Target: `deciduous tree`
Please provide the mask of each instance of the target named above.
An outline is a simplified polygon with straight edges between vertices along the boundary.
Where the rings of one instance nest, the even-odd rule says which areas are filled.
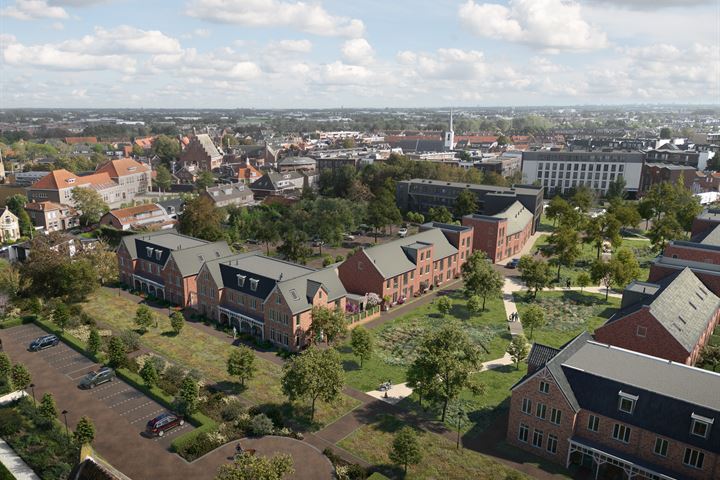
[[[95,190],[89,188],[77,187],[72,190],[71,197],[75,206],[81,213],[80,220],[83,225],[89,225],[97,223],[104,214],[109,211],[109,207],[100,194]]]
[[[176,401],[181,412],[186,415],[190,415],[197,411],[199,399],[199,390],[198,381],[190,375],[188,375],[182,380]]]
[[[344,386],[344,373],[338,352],[334,349],[321,350],[311,347],[289,361],[285,364],[281,381],[283,393],[292,401],[303,399],[311,401],[311,422],[314,418],[316,400],[331,402],[338,398]]]
[[[139,328],[141,334],[146,333],[149,328],[154,324],[153,312],[147,305],[141,304],[136,308],[135,318],[134,322]]]
[[[360,366],[362,367],[365,359],[370,357],[372,354],[374,346],[373,337],[370,331],[360,325],[352,330],[351,335],[351,346],[354,354],[360,358]]]
[[[173,180],[172,175],[168,168],[164,165],[158,165],[156,169],[156,176],[154,180],[156,187],[162,190],[166,190],[170,188],[172,184]]]
[[[323,337],[329,345],[339,336],[345,333],[347,329],[347,322],[345,318],[344,312],[337,308],[333,309],[323,306],[315,306],[312,310],[312,320],[309,332],[315,341]]]
[[[66,304],[61,302],[62,303],[58,303],[53,312],[53,320],[60,328],[63,333],[70,320],[70,313],[69,309]]]
[[[108,345],[108,357],[109,363],[113,368],[117,368],[125,366],[127,362],[126,346],[120,337],[114,336],[110,338]]]
[[[181,312],[175,311],[170,316],[170,322],[172,330],[175,335],[179,335],[183,328],[185,324],[185,318]]]
[[[586,272],[582,271],[578,276],[577,275],[576,282],[581,289],[581,293],[582,293],[584,288],[591,284],[591,280],[592,282],[590,275]]]
[[[521,279],[530,290],[535,299],[539,291],[549,286],[552,279],[552,275],[549,264],[544,259],[535,259],[529,255],[522,256],[518,264],[518,269],[521,274]]]
[[[403,467],[405,475],[407,474],[408,466],[418,464],[422,459],[422,454],[416,433],[410,426],[403,426],[395,435],[389,455],[390,460]]]
[[[511,341],[506,350],[506,351],[512,358],[516,365],[516,369],[519,369],[519,363],[523,361],[527,358],[530,348],[527,340],[523,334],[513,336]]]
[[[482,250],[477,250],[467,258],[461,269],[466,296],[470,297],[474,295],[480,296],[483,300],[482,309],[485,310],[486,297],[490,296],[499,296],[503,285],[503,277],[496,271],[488,260],[486,255]]]
[[[450,299],[446,296],[442,296],[436,300],[436,307],[441,316],[447,315],[452,309],[452,303]]]
[[[534,329],[544,326],[545,322],[545,318],[544,311],[539,306],[535,305],[531,305],[521,314],[521,322],[524,329],[529,329],[529,338],[532,339],[533,337]]]
[[[453,212],[456,218],[461,218],[466,215],[474,214],[478,211],[477,198],[470,190],[464,189],[456,198],[453,207]]]
[[[95,355],[100,351],[101,345],[101,339],[98,331],[96,327],[91,327],[90,330],[87,345],[87,349],[90,354]]]
[[[560,282],[560,276],[561,266],[571,266],[581,253],[580,246],[580,235],[576,229],[568,225],[561,225],[551,234],[548,242],[553,248],[553,253],[557,262],[557,281]]]
[[[159,379],[159,374],[153,362],[149,361],[145,361],[139,373],[141,377],[145,383],[148,387],[152,387],[156,385]]]
[[[221,212],[213,204],[209,199],[204,196],[199,196],[186,202],[183,213],[179,219],[178,230],[184,234],[210,241],[216,241],[222,239],[224,234],[221,224],[223,219]]]
[[[453,216],[451,212],[444,206],[430,208],[428,213],[429,219],[435,222],[444,223],[451,223],[453,220]]]
[[[245,388],[245,381],[251,379],[254,375],[256,371],[255,360],[255,354],[249,347],[242,345],[232,350],[227,362],[227,371],[229,375],[239,378],[242,387]]]

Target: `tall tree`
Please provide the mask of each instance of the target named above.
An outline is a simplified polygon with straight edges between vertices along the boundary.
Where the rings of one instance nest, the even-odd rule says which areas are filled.
[[[545,209],[545,213],[548,218],[553,220],[553,224],[557,225],[558,220],[567,214],[572,208],[568,202],[564,199],[558,195],[557,195],[551,199],[548,205]]]
[[[72,190],[71,197],[76,208],[81,212],[80,219],[81,223],[86,226],[97,223],[103,215],[109,211],[109,207],[98,192],[89,188],[77,187]]]
[[[114,368],[124,367],[127,363],[127,351],[126,346],[120,337],[114,336],[110,338],[108,345],[108,355],[109,365]]]
[[[17,364],[13,365],[10,371],[10,378],[14,389],[19,390],[24,390],[28,388],[31,383],[31,377],[30,373],[24,365],[20,363],[15,363]]]
[[[156,367],[153,362],[149,361],[145,361],[139,373],[145,384],[147,386],[152,388],[156,385],[159,379],[159,374]]]
[[[81,445],[91,444],[95,437],[95,427],[91,419],[86,416],[82,416],[78,422],[75,429],[74,436],[75,439],[78,444]]]
[[[590,219],[586,222],[585,229],[585,241],[594,245],[596,249],[596,257],[600,259],[601,250],[603,243],[607,241],[614,246],[619,246],[622,242],[622,238],[620,234],[621,223],[612,213],[608,213]]]
[[[478,394],[483,390],[481,386],[472,381],[471,375],[479,369],[481,358],[478,350],[457,322],[451,321],[444,324],[439,328],[431,331],[424,336],[417,350],[417,356],[413,364],[413,368],[423,372],[422,378],[437,378],[437,381],[429,385],[429,396],[442,403],[442,421],[445,421],[448,403],[456,398],[466,388]]]
[[[187,375],[182,382],[176,399],[179,409],[183,414],[190,415],[198,410],[199,398],[199,390],[198,381],[190,375]]]
[[[277,252],[287,260],[298,263],[304,263],[307,258],[312,254],[312,249],[307,244],[308,240],[308,235],[302,230],[292,225],[284,226],[282,235],[283,243],[277,247]]]
[[[392,447],[389,454],[390,460],[403,467],[404,474],[407,475],[408,466],[420,463],[422,459],[422,454],[416,433],[410,426],[404,426],[396,433],[392,443]]]
[[[96,327],[91,327],[90,330],[87,344],[87,348],[88,352],[92,355],[96,355],[99,351],[101,346],[101,339],[98,331]]]
[[[642,198],[638,203],[637,209],[640,216],[645,222],[645,230],[649,229],[649,220],[655,218],[655,212],[653,202],[646,198]]]
[[[164,164],[168,165],[180,156],[180,144],[177,139],[164,135],[160,135],[153,141],[152,148],[152,152],[162,160]]]
[[[215,179],[211,172],[207,171],[204,171],[199,174],[197,179],[195,183],[199,190],[204,190],[207,188],[212,187],[215,183]]]
[[[344,373],[338,352],[333,349],[321,350],[311,347],[289,361],[285,364],[281,381],[283,393],[292,401],[302,399],[311,400],[311,422],[314,418],[316,401],[330,402],[338,398],[344,386]]]
[[[482,309],[485,309],[486,298],[489,296],[499,296],[503,285],[503,277],[496,271],[488,260],[487,256],[482,250],[477,250],[468,258],[461,268],[466,296],[470,297],[474,295],[480,296],[483,300]]]
[[[627,248],[620,248],[613,256],[610,261],[612,272],[613,283],[620,287],[624,287],[632,281],[637,278],[640,273],[640,267],[636,256]]]
[[[470,190],[465,189],[455,198],[453,209],[453,213],[456,218],[461,218],[466,215],[475,214],[478,210],[477,198]]]
[[[38,412],[46,421],[51,421],[57,418],[58,413],[55,401],[53,395],[50,393],[45,393],[42,398]]]
[[[7,208],[15,215],[18,217],[19,229],[22,237],[32,237],[34,232],[34,228],[31,220],[27,212],[24,208],[27,202],[27,198],[25,195],[17,194],[7,199],[6,204]]]
[[[580,237],[577,230],[569,226],[561,225],[550,236],[548,243],[553,246],[553,251],[557,264],[557,281],[560,281],[561,266],[571,266],[581,253],[580,248]]]
[[[351,333],[351,346],[354,354],[360,358],[360,367],[362,368],[365,359],[370,357],[372,354],[374,346],[373,337],[370,331],[361,326],[358,326],[353,329]]]
[[[255,355],[249,347],[241,345],[237,348],[232,350],[227,362],[227,371],[229,375],[240,378],[241,386],[244,388],[246,380],[250,380],[254,375],[257,369],[255,365]]]
[[[430,220],[441,223],[450,223],[454,220],[452,214],[444,205],[439,207],[434,207],[429,209],[428,214]]]
[[[593,205],[595,201],[595,195],[594,191],[585,185],[579,185],[575,190],[575,191],[570,199],[570,204],[578,209],[583,212],[588,212]]]
[[[625,196],[626,192],[626,182],[623,176],[618,176],[615,180],[609,183],[607,192],[606,197],[610,200],[614,199],[618,199],[622,200]]]
[[[65,303],[60,302],[55,308],[53,312],[53,320],[60,328],[63,333],[70,320],[70,313],[69,309]]]
[[[181,233],[206,240],[211,241],[216,241],[223,238],[223,230],[221,225],[223,218],[222,213],[213,204],[209,199],[203,196],[199,196],[186,202],[183,213],[180,217],[178,228]]]
[[[650,240],[654,250],[657,252],[662,252],[669,240],[682,239],[685,235],[683,229],[674,215],[666,214],[659,219],[655,219],[652,226],[647,235]]]
[[[146,305],[142,304],[137,307],[134,320],[135,324],[139,327],[141,335],[142,334],[146,333],[149,328],[154,324],[154,316],[152,310]]]
[[[383,188],[378,191],[373,199],[369,202],[367,212],[367,221],[370,226],[374,228],[375,234],[375,242],[377,242],[377,237],[379,229],[384,229],[388,226],[402,221],[402,216],[400,211],[397,206],[394,194],[387,189]]]
[[[166,166],[161,164],[157,166],[156,170],[156,176],[154,180],[156,187],[162,190],[166,190],[170,188],[172,184],[173,180],[171,173]]]
[[[536,259],[529,255],[523,255],[519,261],[518,268],[521,274],[521,279],[530,290],[535,299],[539,291],[549,286],[552,280],[552,275],[549,264],[544,259]]]

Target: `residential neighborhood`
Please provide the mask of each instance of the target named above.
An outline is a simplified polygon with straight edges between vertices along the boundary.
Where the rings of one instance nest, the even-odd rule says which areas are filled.
[[[7,0],[0,5],[0,473],[0,480],[720,480],[720,79],[720,10],[710,1],[508,0],[391,3],[276,0],[91,1]]]

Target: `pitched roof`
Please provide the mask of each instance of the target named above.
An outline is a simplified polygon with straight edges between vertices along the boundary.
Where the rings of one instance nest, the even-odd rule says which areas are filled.
[[[317,292],[322,287],[327,293],[329,302],[336,300],[347,295],[346,291],[339,279],[337,269],[331,267],[279,282],[277,286],[285,300],[294,315],[312,308],[312,299]]]
[[[243,179],[247,180],[261,178],[262,174],[258,169],[251,165],[248,164],[239,168],[238,167],[237,176],[238,179]]]
[[[115,183],[111,178],[108,173],[104,172],[95,173],[83,176],[77,175],[64,169],[59,169],[51,172],[33,184],[32,183],[31,189],[55,190],[76,187],[88,187],[101,188],[115,185]]]
[[[391,278],[409,271],[415,269],[416,265],[409,255],[408,249],[414,250],[418,247],[434,245],[434,260],[438,260],[457,253],[457,249],[449,242],[441,230],[436,227],[413,235],[369,248],[363,250],[364,253],[373,264],[376,269],[386,278]]]
[[[244,199],[250,196],[250,201],[252,201],[253,193],[248,187],[241,183],[235,183],[231,184],[225,184],[207,188],[203,194],[211,199],[214,203],[239,198]]]
[[[122,224],[131,224],[147,218],[160,216],[165,217],[165,212],[162,207],[156,204],[146,204],[120,209],[112,210],[106,214],[114,217]]]
[[[548,362],[561,351],[555,348],[544,345],[535,342],[532,346],[528,356],[527,362],[529,367],[540,368]]]
[[[720,246],[720,225],[717,225],[709,231],[699,243],[703,245],[714,246]]]
[[[262,190],[274,190],[293,189],[297,188],[297,181],[305,178],[302,173],[294,171],[282,173],[271,171],[262,176],[262,177],[251,184],[251,188]],[[283,185],[284,180],[290,182],[288,185]]]
[[[27,210],[41,211],[44,212],[50,211],[59,210],[63,208],[63,206],[57,203],[48,201],[44,201],[42,202],[32,202],[28,203],[23,207]]]
[[[123,158],[125,159],[110,160],[97,168],[95,173],[102,173],[104,172],[109,174],[111,178],[117,178],[128,175],[149,171],[150,167],[146,165],[129,158]]]
[[[492,216],[505,219],[508,221],[507,228],[505,235],[508,236],[522,231],[529,223],[533,221],[533,213],[528,210],[520,202],[516,201],[503,211]]]
[[[222,153],[218,149],[208,134],[199,134],[195,137],[207,154],[212,158],[222,157]]]
[[[150,232],[127,236],[122,237],[121,243],[126,247],[130,255],[131,259],[138,259],[138,254],[136,246],[138,241],[170,250],[175,249],[190,248],[195,246],[207,244],[207,241],[179,234],[174,230],[162,230],[164,231]]]
[[[170,255],[175,262],[181,275],[184,277],[197,274],[200,270],[206,261],[229,256],[233,253],[225,241],[220,241],[212,243],[207,243],[203,245],[175,250]]]
[[[98,142],[96,137],[89,136],[85,136],[87,137],[66,137],[64,140],[66,144],[70,145],[75,144],[86,143],[90,143],[94,144]]]
[[[657,284],[657,288],[643,297],[636,303],[628,305],[610,318],[605,324],[621,321],[631,313],[647,306],[650,313],[667,331],[674,338],[689,352],[693,351],[720,306],[720,299],[707,288],[697,277],[690,268],[686,267],[681,272],[667,277]]]

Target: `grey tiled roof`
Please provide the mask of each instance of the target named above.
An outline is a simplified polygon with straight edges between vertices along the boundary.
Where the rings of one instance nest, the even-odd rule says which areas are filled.
[[[720,225],[713,228],[699,243],[703,245],[716,246],[720,246]]]
[[[507,219],[507,230],[505,233],[506,236],[512,235],[522,231],[527,225],[533,221],[533,213],[528,210],[519,202],[515,201],[512,205],[502,212],[501,212],[492,216],[499,218]]]
[[[415,264],[407,255],[404,247],[410,247],[415,244],[434,245],[434,260],[439,260],[457,253],[457,249],[450,243],[439,228],[424,231],[417,234],[365,249],[364,253],[374,265],[377,270],[387,279],[407,272],[416,268]]]
[[[163,230],[161,231],[145,233],[123,237],[122,242],[130,254],[132,259],[137,259],[136,240],[142,240],[166,249],[171,250],[182,248],[192,248],[209,242],[180,234],[173,230]]]
[[[232,251],[224,240],[219,242],[209,243],[189,248],[183,248],[172,252],[171,256],[177,265],[182,276],[196,275],[200,270],[204,262],[232,255]]]
[[[218,149],[208,134],[200,134],[196,137],[203,148],[210,157],[213,158],[221,157],[222,153]]]
[[[312,158],[304,156],[288,156],[279,161],[278,164],[280,166],[285,166],[306,165],[316,165],[316,160]]]
[[[347,293],[338,276],[337,271],[333,266],[325,269],[317,271],[295,278],[279,282],[277,286],[285,299],[293,314],[299,313],[312,308],[312,298],[321,287],[327,292],[329,302],[336,300],[346,295]]]
[[[560,350],[555,348],[540,344],[534,342],[528,356],[527,362],[530,367],[540,368],[553,358],[554,356],[558,354]]]

